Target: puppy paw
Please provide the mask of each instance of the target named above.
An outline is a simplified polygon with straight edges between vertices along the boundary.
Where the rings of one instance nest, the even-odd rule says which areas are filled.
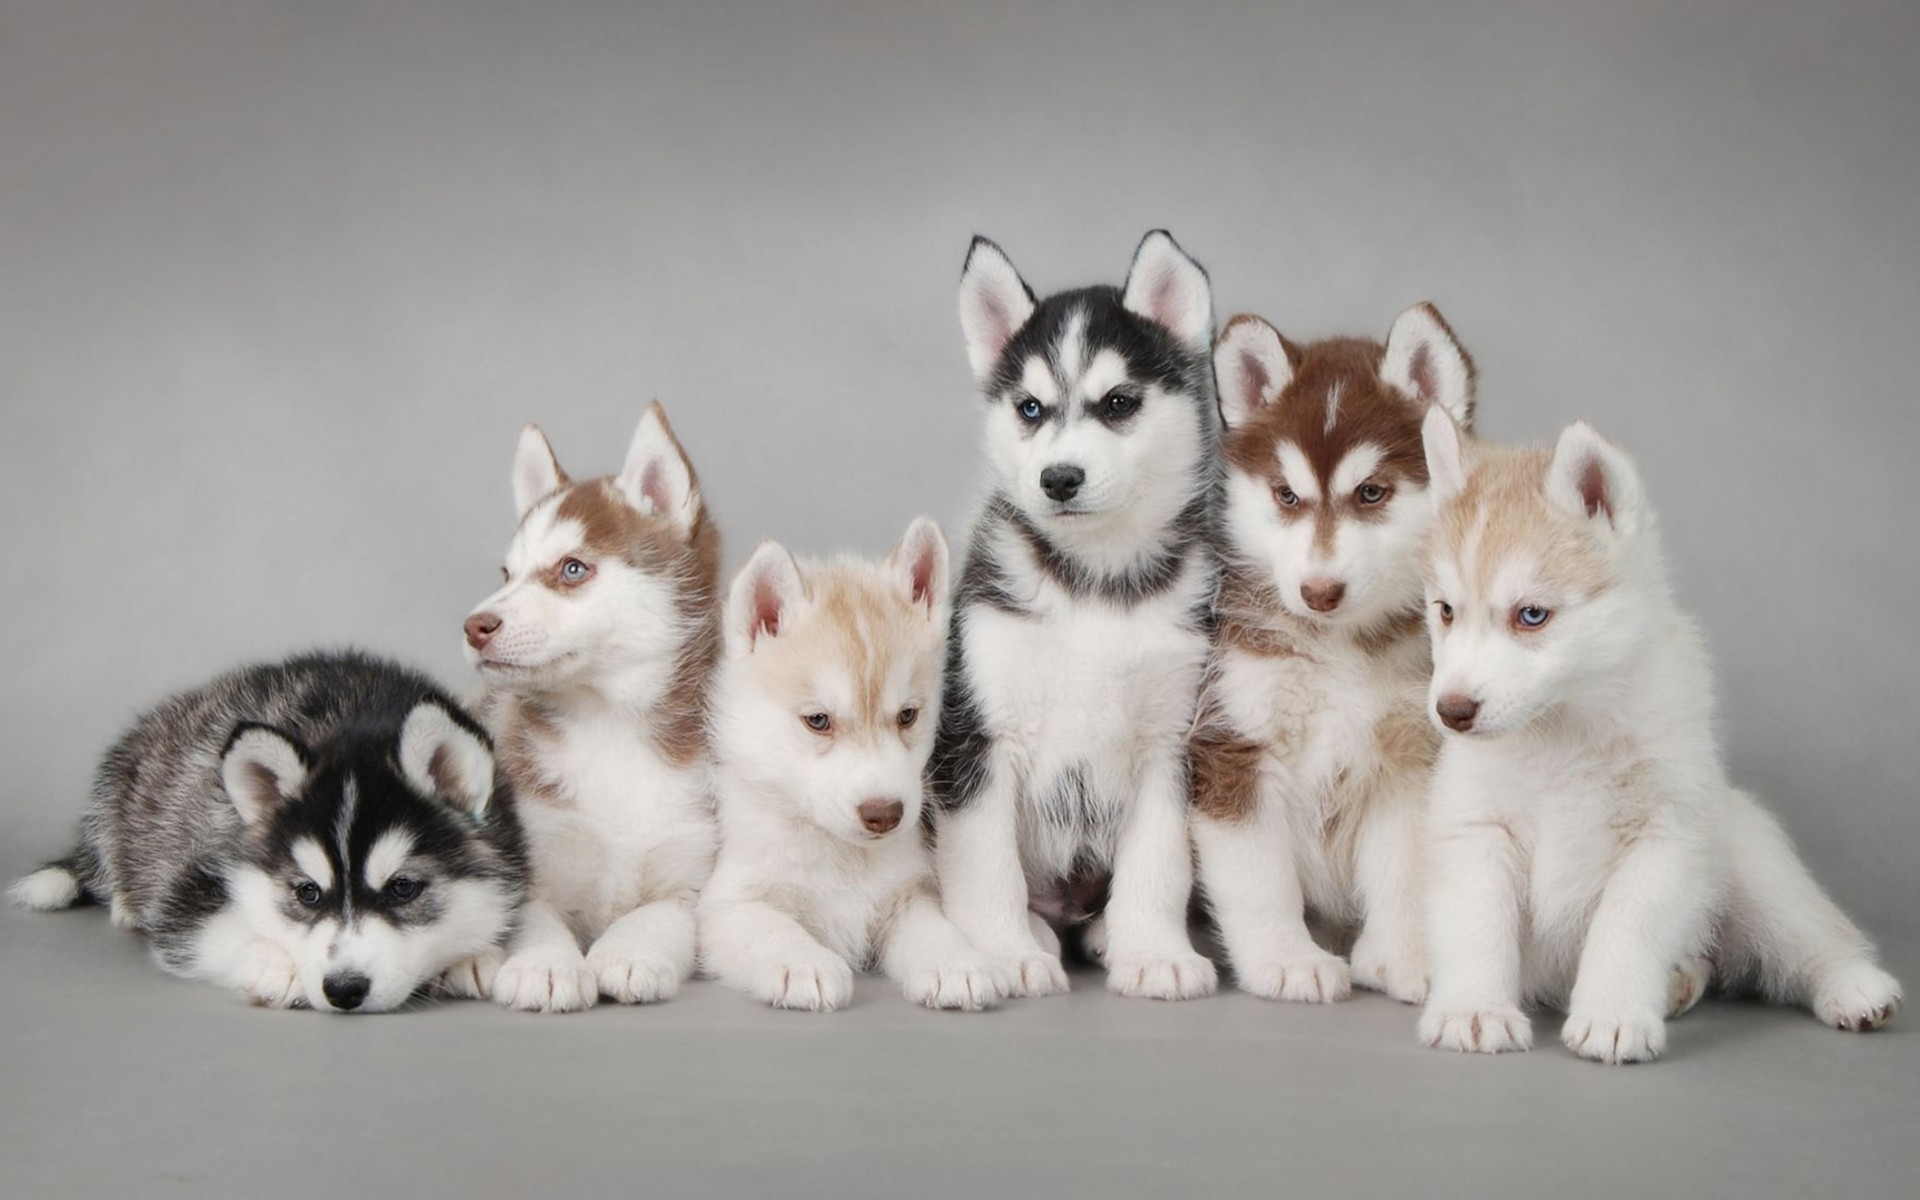
[[[460,961],[447,969],[435,982],[434,990],[442,995],[455,998],[487,998],[491,996],[500,967],[506,960],[505,951],[499,947],[489,947],[478,954]]]
[[[1395,1000],[1408,1004],[1423,1004],[1428,995],[1428,975],[1423,956],[1412,946],[1393,947],[1390,940],[1363,933],[1353,949],[1351,957],[1351,977],[1355,985],[1385,994]]]
[[[823,957],[819,960],[772,965],[763,971],[754,990],[761,1000],[777,1008],[807,1011],[830,1011],[845,1007],[851,1002],[853,990],[853,972],[847,963],[836,958]]]
[[[1191,951],[1163,955],[1129,955],[1113,957],[1108,966],[1107,985],[1110,990],[1122,996],[1166,1000],[1183,1000],[1210,995],[1217,987],[1217,970],[1211,961]]]
[[[1314,1003],[1329,1003],[1347,999],[1350,995],[1352,982],[1348,964],[1336,956],[1321,952],[1315,956],[1252,964],[1235,970],[1236,982],[1241,990],[1269,1000]]]
[[[991,968],[996,976],[1003,981],[1005,995],[1012,997],[1036,997],[1066,993],[1069,989],[1069,980],[1058,952],[1048,953],[1037,946],[1029,950],[1022,950],[998,956]]]
[[[306,1006],[307,999],[299,978],[298,968],[291,956],[278,946],[263,942],[248,952],[248,958],[240,967],[238,973],[242,981],[241,991],[251,1004],[280,1009]]]
[[[556,952],[533,951],[508,958],[500,967],[494,979],[492,995],[497,1002],[510,1009],[529,1012],[572,1012],[592,1008],[598,1001],[598,980],[581,955]]]
[[[1081,935],[1081,950],[1094,964],[1106,966],[1109,950],[1108,926],[1103,913],[1090,919],[1083,928]]]
[[[618,948],[595,945],[588,954],[585,962],[596,979],[598,994],[623,1004],[643,1004],[664,1000],[676,995],[683,977],[678,964],[662,956],[630,953]]]
[[[1430,1005],[1423,1013],[1418,1026],[1418,1038],[1428,1047],[1455,1051],[1491,1054],[1530,1050],[1532,1042],[1530,1020],[1516,1008],[1436,1008]]]
[[[1568,1016],[1561,1033],[1563,1044],[1582,1057],[1609,1064],[1653,1061],[1666,1048],[1665,1021],[1655,1012],[1640,1013],[1616,1011],[1589,1012],[1576,1010]]]
[[[1696,957],[1686,960],[1675,967],[1670,980],[1667,1017],[1671,1019],[1686,1013],[1704,997],[1711,979],[1711,965],[1704,959]]]
[[[1885,1024],[1899,1008],[1903,995],[1898,981],[1877,966],[1864,960],[1853,960],[1828,969],[1817,979],[1813,993],[1812,1009],[1823,1022],[1845,1031],[1868,1031]]]
[[[966,1011],[979,1011],[994,1006],[1005,996],[1007,977],[986,960],[963,960],[909,971],[903,985],[903,992],[909,1000],[930,1008]]]

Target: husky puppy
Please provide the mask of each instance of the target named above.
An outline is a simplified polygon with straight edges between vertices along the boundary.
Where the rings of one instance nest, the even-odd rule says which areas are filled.
[[[1205,663],[1217,566],[1213,529],[1219,492],[1219,418],[1210,376],[1211,300],[1207,275],[1161,230],[1140,242],[1124,288],[1090,287],[1037,299],[996,244],[976,238],[959,289],[961,323],[986,411],[987,451],[998,481],[973,529],[958,587],[941,726],[931,770],[938,808],[936,858],[947,912],[976,945],[1002,961],[1023,995],[1066,990],[1058,938],[1028,907],[1067,923],[1086,918],[1087,900],[1107,890],[1104,930],[1089,935],[1089,950],[1105,957],[1110,989],[1127,995],[1175,999],[1210,993],[1216,970],[1192,946],[1185,919],[1192,882],[1186,740]]]
[[[716,838],[705,725],[708,682],[719,648],[717,593],[720,549],[690,464],[656,402],[643,416],[619,475],[574,483],[560,467],[542,433],[531,425],[522,434],[512,475],[519,523],[506,555],[503,587],[480,604],[464,625],[469,655],[487,686],[483,712],[499,743],[502,766],[517,788],[534,863],[534,886],[521,931],[490,987],[499,1003],[525,1011],[567,1011],[591,1007],[601,994],[627,1004],[670,998],[695,965],[694,902],[711,868]]]
[[[940,912],[922,817],[922,781],[938,716],[948,614],[948,551],[937,525],[917,519],[884,565],[855,560],[799,564],[777,543],[764,543],[737,576],[725,608],[725,655],[715,683],[714,720],[722,842],[716,869],[699,902],[701,954],[706,972],[777,1007],[830,1011],[851,1001],[854,968],[876,963],[913,1001],[937,1008],[984,1009],[1003,995],[991,965]]]
[[[1611,1063],[1651,1060],[1666,1046],[1665,1019],[1689,1008],[1710,982],[1808,1006],[1823,1021],[1849,1031],[1874,1028],[1890,1018],[1902,997],[1899,984],[1876,964],[1872,944],[1817,886],[1776,821],[1748,794],[1730,787],[1713,731],[1713,682],[1702,641],[1670,590],[1654,513],[1631,459],[1583,423],[1567,428],[1552,452],[1466,446],[1444,411],[1426,417],[1425,450],[1439,512],[1427,577],[1433,654],[1432,717],[1447,732],[1431,799],[1433,862],[1430,892],[1432,992],[1418,1032],[1429,1046],[1485,1052],[1528,1048],[1532,1034],[1521,1004],[1535,998],[1566,1009],[1562,1041],[1580,1056]]]
[[[1465,424],[1472,414],[1474,367],[1435,308],[1420,304],[1397,319],[1384,344],[1350,337],[1294,346],[1257,316],[1229,321],[1214,354],[1226,435],[1225,553],[1214,657],[1191,750],[1195,780],[1195,838],[1201,882],[1241,989],[1275,1000],[1334,1001],[1348,996],[1351,980],[1411,1003],[1424,999],[1427,979],[1419,888],[1420,827],[1437,739],[1424,718],[1430,660],[1423,620],[1422,550],[1432,516],[1420,439],[1424,413],[1436,404]],[[1358,929],[1351,965],[1317,945],[1306,925],[1308,912],[1344,934]]]
[[[108,903],[114,923],[146,934],[161,965],[172,973],[233,988],[261,1005],[369,1013],[394,1009],[445,972],[452,991],[472,992],[473,958],[486,956],[513,931],[527,871],[510,788],[496,777],[490,744],[480,726],[441,690],[418,673],[359,654],[328,654],[235,671],[146,712],[104,757],[75,852],[15,883],[10,897],[25,907],[57,910],[85,900]]]

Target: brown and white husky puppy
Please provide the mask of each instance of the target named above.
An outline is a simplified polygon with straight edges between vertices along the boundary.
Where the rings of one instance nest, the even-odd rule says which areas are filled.
[[[715,687],[714,726],[722,848],[699,906],[702,963],[707,973],[776,1007],[828,1011],[850,1002],[854,970],[875,965],[902,987],[908,998],[934,1008],[983,1009],[1006,990],[990,961],[940,911],[923,813],[923,778],[938,722],[948,616],[948,548],[936,524],[921,517],[886,561],[797,562],[776,542],[763,544],[735,579],[726,608],[724,656]]]
[[[1422,548],[1432,518],[1420,435],[1424,413],[1439,405],[1464,424],[1472,414],[1474,367],[1435,308],[1420,304],[1395,321],[1386,343],[1344,337],[1295,346],[1257,316],[1236,316],[1216,344],[1214,362],[1227,434],[1226,554],[1213,659],[1191,750],[1195,782],[1195,837],[1201,880],[1239,987],[1267,998],[1324,1002],[1346,998],[1353,980],[1408,1002],[1424,998],[1427,976],[1418,906],[1419,829],[1437,739],[1424,718],[1429,655],[1423,622]],[[1343,935],[1358,930],[1351,967],[1309,935],[1308,913]]]
[[[601,994],[628,1004],[673,996],[695,962],[694,901],[711,868],[716,841],[706,729],[707,692],[720,645],[717,594],[721,549],[689,462],[656,402],[643,416],[620,474],[576,483],[561,469],[545,437],[532,425],[522,435],[512,477],[519,522],[502,570],[506,581],[465,622],[469,656],[485,680],[484,717],[493,729],[501,765],[518,789],[533,862],[533,892],[520,933],[489,989],[503,1005],[537,1012],[590,1008]]]

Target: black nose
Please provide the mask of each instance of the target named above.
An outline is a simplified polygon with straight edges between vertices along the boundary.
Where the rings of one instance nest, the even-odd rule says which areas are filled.
[[[1480,705],[1478,701],[1464,695],[1455,693],[1442,696],[1436,705],[1436,710],[1442,721],[1447,727],[1459,732],[1469,731],[1473,726]]]
[[[1076,466],[1056,465],[1047,467],[1041,473],[1041,485],[1044,492],[1052,499],[1058,502],[1067,501],[1075,495],[1085,480],[1085,470]]]
[[[323,982],[323,991],[329,1004],[340,1010],[352,1010],[358,1008],[365,999],[370,989],[370,980],[366,975],[355,972],[345,972],[327,976]]]

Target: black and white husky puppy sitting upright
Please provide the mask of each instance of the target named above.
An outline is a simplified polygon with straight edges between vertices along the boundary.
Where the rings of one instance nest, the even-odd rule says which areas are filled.
[[[232,987],[263,1006],[370,1012],[394,1009],[444,972],[453,992],[473,992],[474,960],[505,941],[514,929],[527,871],[511,793],[495,772],[490,743],[475,720],[422,675],[363,655],[309,655],[231,673],[147,711],[108,753],[100,766],[76,851],[14,884],[11,898],[28,908],[57,909],[88,900],[108,903],[115,923],[147,935],[161,964],[172,973]]]
[[[996,244],[977,237],[964,268],[959,308],[971,362],[987,407],[987,448],[999,482],[974,528],[957,590],[943,718],[931,772],[940,804],[936,857],[947,912],[977,945],[1004,961],[1021,994],[1046,994],[1068,987],[1053,929],[1040,915],[1068,925],[1089,917],[1085,901],[1107,887],[1104,926],[1087,930],[1087,948],[1106,962],[1109,988],[1121,994],[1172,999],[1206,995],[1217,983],[1214,965],[1195,952],[1185,923],[1192,882],[1185,744],[1208,651],[1209,611],[1217,574],[1213,527],[1219,491],[1219,421],[1209,366],[1211,295],[1206,273],[1162,230],[1141,241],[1124,288],[1090,287],[1037,299]]]

